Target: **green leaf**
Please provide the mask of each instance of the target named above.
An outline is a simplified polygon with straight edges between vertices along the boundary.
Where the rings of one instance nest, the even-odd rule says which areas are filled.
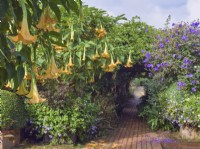
[[[73,0],[68,0],[69,5],[70,9],[78,15],[79,15],[79,8],[77,3]]]
[[[6,68],[8,75],[9,80],[10,79],[14,76],[15,72],[16,72],[15,67],[13,63],[7,63]]]
[[[57,4],[58,3],[56,3],[53,1],[52,1],[49,3],[50,7],[55,14],[58,20],[60,21],[61,17],[61,13],[59,8]]]
[[[7,0],[3,0],[1,1],[0,2],[0,20],[4,17],[5,17],[6,14],[9,8],[9,4]]]
[[[8,78],[7,72],[5,68],[1,67],[0,68],[0,88],[2,88],[6,82]]]
[[[22,65],[19,65],[17,68],[17,74],[18,82],[20,85],[24,77],[25,73],[25,71]]]

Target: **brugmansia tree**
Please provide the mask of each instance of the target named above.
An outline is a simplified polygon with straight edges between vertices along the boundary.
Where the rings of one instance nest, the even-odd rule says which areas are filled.
[[[45,100],[39,97],[36,84],[36,79],[49,78],[56,78],[58,75],[58,71],[62,72],[55,68],[56,66],[54,58],[54,53],[53,42],[60,37],[59,29],[56,24],[61,20],[61,9],[64,9],[65,13],[71,13],[72,11],[81,16],[81,12],[82,2],[78,0],[77,1],[71,0],[61,0],[55,1],[51,0],[49,1],[43,0],[39,1],[19,0],[10,0],[6,1],[2,1],[0,5],[0,88],[10,88],[17,92],[16,93],[20,95],[25,95],[29,92],[26,89],[27,80],[31,79],[31,90],[27,97],[31,98],[30,103],[35,103],[40,102]],[[37,71],[38,70],[37,61],[38,56],[42,54],[42,52],[45,56],[45,60],[48,64],[48,67],[46,71],[46,75],[40,76]]]
[[[68,0],[46,1],[44,0],[40,1],[18,0],[20,1],[10,0],[1,3],[0,30],[0,88],[10,88],[20,95],[25,95],[30,98],[29,103],[38,103],[46,100],[39,96],[36,82],[48,79],[59,79],[72,82],[73,86],[78,90],[82,87],[99,79],[105,72],[114,72],[122,66],[129,68],[139,61],[143,56],[141,52],[142,49],[150,50],[150,43],[154,40],[151,36],[154,32],[153,28],[142,22],[138,17],[134,17],[131,21],[127,21],[123,15],[116,17],[111,17],[104,11],[92,7],[82,6],[81,1]],[[30,91],[27,91],[27,81],[29,85]],[[118,23],[122,20],[125,23]]]

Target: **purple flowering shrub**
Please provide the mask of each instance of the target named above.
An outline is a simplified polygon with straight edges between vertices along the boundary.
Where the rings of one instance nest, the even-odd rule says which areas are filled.
[[[160,93],[158,97],[160,102],[162,103],[162,107],[166,107],[162,109],[163,118],[164,118],[170,121],[171,121],[172,124],[177,125],[180,127],[183,126],[187,125],[191,127],[200,127],[200,108],[199,110],[200,104],[200,92],[199,92],[195,95],[196,94],[192,94],[184,93],[176,89],[176,84],[172,84],[169,88],[164,91]]]
[[[144,50],[142,51],[145,55],[145,59],[143,61],[148,70],[152,73],[149,74],[155,79],[162,81],[166,81],[173,80],[173,82],[177,82],[177,90],[187,90],[193,92],[197,92],[200,88],[200,21],[195,21],[190,24],[188,23],[173,24],[172,28],[168,29],[162,30],[160,35],[157,36],[157,40],[153,45],[153,50],[145,52]]]

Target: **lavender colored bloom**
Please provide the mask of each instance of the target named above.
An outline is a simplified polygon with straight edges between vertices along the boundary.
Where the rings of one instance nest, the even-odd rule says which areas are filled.
[[[141,50],[142,53],[145,53],[145,50]]]
[[[160,48],[164,48],[164,44],[162,43],[160,43],[159,46]]]
[[[189,60],[186,56],[183,60],[184,64],[187,65],[191,62]]]
[[[181,59],[183,57],[180,55],[178,55],[178,59]]]
[[[191,25],[193,27],[198,27],[199,26],[199,22],[192,22]]]
[[[147,59],[151,58],[151,54],[148,52],[147,51],[146,55],[145,55]]]
[[[180,87],[184,87],[186,84],[183,82],[179,82],[181,81],[177,82],[177,85]]]
[[[194,85],[196,81],[194,80],[191,81],[192,85]]]
[[[192,90],[192,92],[196,92],[197,91],[195,87],[193,87]]]
[[[188,39],[188,37],[183,35],[181,38],[183,41],[187,41]]]
[[[156,67],[155,66],[154,71],[158,71],[159,69],[160,68]]]
[[[172,23],[172,26],[175,26],[175,23]]]
[[[175,58],[176,56],[176,54],[172,54],[172,57]]]
[[[195,33],[195,30],[192,28],[188,29],[190,30],[190,33]]]
[[[153,68],[153,64],[147,64],[147,68]]]
[[[160,39],[161,38],[159,34],[157,37],[157,39]]]
[[[183,25],[181,24],[179,24],[180,29]]]
[[[167,39],[166,37],[166,43],[169,43],[170,42],[168,37]]]
[[[186,77],[191,78],[193,77],[193,74],[186,74]]]
[[[146,28],[145,32],[148,32],[148,28]]]
[[[147,63],[148,61],[147,57],[146,59],[143,60],[143,63]]]

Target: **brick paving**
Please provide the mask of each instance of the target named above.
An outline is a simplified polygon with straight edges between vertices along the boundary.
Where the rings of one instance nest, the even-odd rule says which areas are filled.
[[[147,125],[145,121],[138,117],[137,109],[136,106],[137,102],[131,101],[129,101],[126,105],[126,106],[123,110],[122,115],[120,119],[120,123],[117,129],[110,135],[109,136],[106,142],[107,142],[105,149],[113,149],[111,148],[120,149],[162,149],[160,142],[155,140],[160,136],[154,132],[151,131]]]

